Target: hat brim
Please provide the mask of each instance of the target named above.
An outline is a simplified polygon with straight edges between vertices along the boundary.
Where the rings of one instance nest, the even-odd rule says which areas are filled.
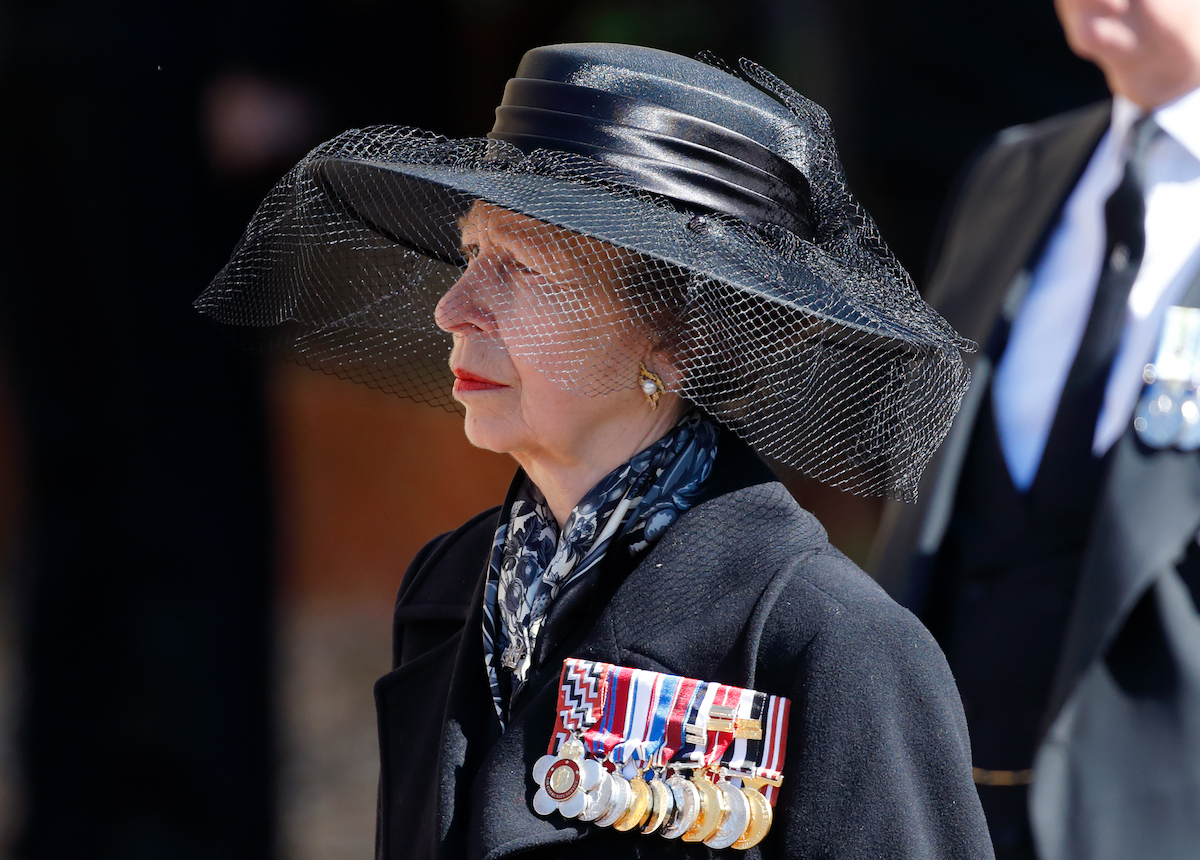
[[[820,256],[823,273],[803,264],[791,254],[778,253],[755,228],[684,210],[644,193],[539,174],[454,168],[441,165],[408,164],[342,157],[316,157],[306,168],[347,215],[400,245],[453,265],[463,264],[456,231],[432,232],[429,224],[454,225],[475,200],[483,200],[558,227],[618,246],[737,288],[751,298],[803,315],[810,325],[823,322],[891,342],[892,349],[929,351],[928,335],[920,338],[902,318],[889,317],[886,307],[868,308],[848,300],[842,285],[853,281],[855,273],[840,261],[810,245],[807,256]]]

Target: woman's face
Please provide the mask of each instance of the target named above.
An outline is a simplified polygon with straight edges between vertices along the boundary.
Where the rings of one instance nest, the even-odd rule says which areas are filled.
[[[632,264],[631,255],[608,244],[478,201],[462,220],[462,245],[469,264],[459,281],[438,301],[436,323],[454,337],[450,363],[455,376],[454,396],[466,409],[466,436],[477,447],[514,455],[519,462],[569,465],[594,457],[616,438],[638,444],[612,466],[639,450],[642,436],[666,416],[653,412],[639,387],[638,360],[667,377],[661,360],[651,354],[652,340],[646,326],[636,324],[621,295],[622,271]],[[666,406],[679,412],[678,398],[669,396]]]

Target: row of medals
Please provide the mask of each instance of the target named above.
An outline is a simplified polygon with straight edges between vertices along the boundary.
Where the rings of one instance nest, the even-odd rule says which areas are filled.
[[[770,829],[773,814],[770,802],[756,789],[736,786],[726,780],[715,783],[706,778],[706,769],[695,769],[690,779],[676,772],[667,777],[665,770],[650,771],[650,780],[641,775],[628,779],[586,756],[584,746],[577,738],[570,738],[561,745],[557,755],[544,755],[533,765],[532,776],[539,785],[533,804],[536,812],[544,817],[557,810],[564,816],[623,831],[639,828],[642,833],[703,843],[713,849],[748,849],[759,843]]]

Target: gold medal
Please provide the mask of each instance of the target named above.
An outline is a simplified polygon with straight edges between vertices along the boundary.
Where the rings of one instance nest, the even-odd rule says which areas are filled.
[[[649,783],[652,801],[650,813],[642,829],[642,833],[649,834],[655,832],[662,826],[674,808],[674,802],[672,792],[661,777],[657,777]]]
[[[680,837],[687,842],[702,842],[712,836],[721,826],[729,812],[728,802],[724,794],[704,776],[698,774],[692,778],[700,794],[700,814],[694,826]]]
[[[741,851],[755,846],[764,838],[769,831],[773,820],[773,809],[770,803],[760,791],[750,788],[743,787],[742,791],[746,795],[750,808],[750,821],[741,837],[730,846]]]
[[[643,777],[639,775],[628,783],[633,795],[626,814],[612,824],[613,828],[620,831],[627,831],[642,824],[646,819],[650,811],[651,792]]]

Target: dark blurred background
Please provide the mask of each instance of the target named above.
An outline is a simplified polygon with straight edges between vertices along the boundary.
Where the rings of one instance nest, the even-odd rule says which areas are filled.
[[[268,364],[226,347],[188,305],[226,259],[259,198],[306,149],[346,127],[399,122],[453,135],[486,133],[503,86],[526,48],[555,41],[606,40],[756,59],[831,111],[851,185],[920,283],[942,204],[963,161],[996,130],[1104,97],[1099,73],[1068,54],[1049,0],[977,5],[954,0],[659,0],[652,2],[505,0],[117,3],[0,1],[0,753],[0,858],[351,858],[371,855],[376,771],[371,682],[387,668],[389,603],[409,557],[425,540],[500,498],[513,468],[504,459],[468,449],[458,419],[308,371]],[[799,482],[794,493],[825,521],[835,542],[861,560],[876,524],[879,505]]]

